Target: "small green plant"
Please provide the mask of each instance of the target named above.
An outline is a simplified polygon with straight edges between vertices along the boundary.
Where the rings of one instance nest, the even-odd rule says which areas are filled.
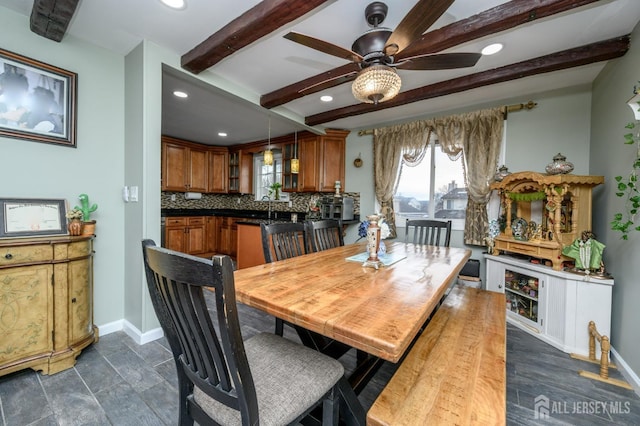
[[[81,210],[74,208],[66,213],[66,216],[68,220],[81,219],[83,216],[83,214]]]
[[[280,182],[275,182],[269,186],[269,196],[270,198],[273,194],[275,200],[279,200],[280,196],[280,190],[282,186]]]
[[[625,199],[625,211],[614,213],[614,219],[611,223],[611,230],[622,232],[622,240],[628,240],[629,233],[633,230],[640,231],[640,225],[635,224],[637,215],[640,208],[640,191],[638,187],[638,174],[640,170],[640,131],[635,136],[633,130],[636,128],[636,124],[631,122],[624,127],[632,131],[624,135],[624,143],[628,145],[638,144],[634,161],[630,172],[627,177],[619,176],[614,177],[617,184],[615,195]]]
[[[80,194],[78,198],[80,199],[81,206],[75,206],[74,209],[82,212],[82,221],[86,222],[90,221],[90,217],[91,213],[97,210],[98,206],[97,204],[92,204],[94,205],[89,206],[89,198],[87,194]]]

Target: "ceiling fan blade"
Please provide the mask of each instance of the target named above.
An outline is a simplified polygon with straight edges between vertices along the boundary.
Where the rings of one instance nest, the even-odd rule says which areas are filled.
[[[351,61],[358,63],[363,60],[362,56],[352,51],[322,40],[302,34],[294,32],[290,32],[283,37],[287,39],[327,54]]]
[[[398,25],[388,40],[385,49],[385,54],[391,56],[396,54],[405,48],[424,33],[452,4],[455,0],[420,0],[409,12]]]
[[[306,96],[306,95],[313,93],[316,93],[325,89],[337,86],[346,82],[354,80],[359,71],[353,71],[348,73],[331,78],[304,88],[298,92]]]
[[[436,70],[462,68],[471,67],[475,65],[483,54],[478,53],[451,53],[447,54],[439,54],[413,57],[396,64],[396,68],[404,70]]]

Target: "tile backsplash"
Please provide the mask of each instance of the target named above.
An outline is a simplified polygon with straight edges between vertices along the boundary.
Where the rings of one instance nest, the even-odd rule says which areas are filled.
[[[264,201],[256,201],[254,194],[202,194],[202,199],[190,200],[185,199],[184,193],[178,192],[162,192],[161,197],[161,208],[166,209],[223,209],[246,210],[268,210],[268,202]],[[293,207],[289,207],[289,203],[281,201],[273,201],[271,207],[273,211],[294,212],[307,212],[310,205],[315,203],[315,201],[324,196],[331,195],[324,193],[288,193]],[[354,214],[359,214],[360,194],[347,192],[341,195],[354,198]]]

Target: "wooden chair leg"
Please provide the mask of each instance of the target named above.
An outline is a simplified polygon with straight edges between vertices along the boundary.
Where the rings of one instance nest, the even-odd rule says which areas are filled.
[[[334,386],[334,387],[329,393],[326,397],[323,403],[322,426],[331,426],[338,425],[339,418],[340,398],[340,394],[338,390],[338,386]]]

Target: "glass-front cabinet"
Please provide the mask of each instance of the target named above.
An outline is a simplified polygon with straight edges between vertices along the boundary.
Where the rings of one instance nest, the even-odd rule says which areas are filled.
[[[297,142],[292,144],[284,144],[282,151],[282,163],[283,167],[282,176],[282,183],[283,191],[298,191],[298,172],[293,172],[291,165],[291,161],[293,158],[297,158]]]
[[[504,286],[507,309],[510,315],[517,315],[516,319],[524,320],[532,326],[538,329],[542,324],[541,313],[539,309],[539,299],[544,282],[540,278],[529,273],[525,273],[515,268],[510,267],[504,269]]]

